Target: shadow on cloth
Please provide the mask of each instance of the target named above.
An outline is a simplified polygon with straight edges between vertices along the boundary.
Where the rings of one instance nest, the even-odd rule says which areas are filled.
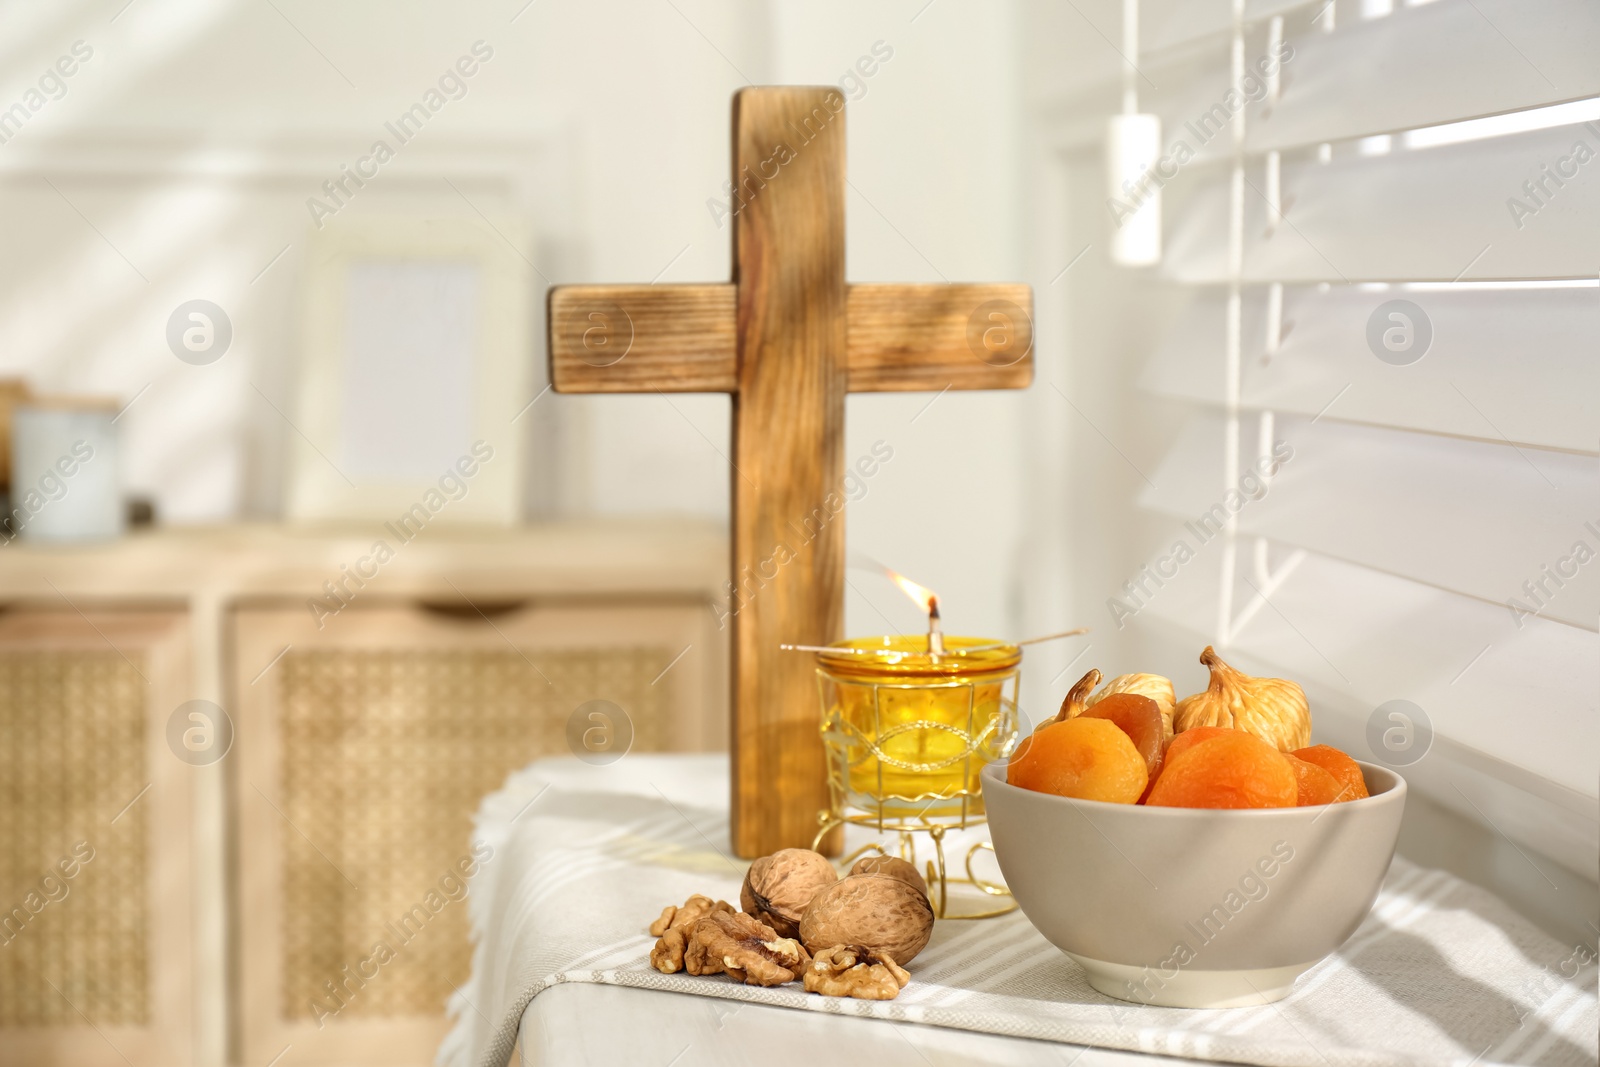
[[[1385,924],[1385,935],[1346,961],[1349,967],[1413,1011],[1431,1018],[1442,1032],[1458,1042],[1470,1055],[1485,1056],[1525,1030],[1526,1036],[1509,1051],[1517,1062],[1586,1067],[1595,1063],[1594,1050],[1581,1047],[1535,1018],[1525,1007],[1494,988],[1458,971],[1429,941]],[[1542,1049],[1535,1060],[1525,1059],[1531,1049]],[[1493,917],[1479,916],[1492,923]]]

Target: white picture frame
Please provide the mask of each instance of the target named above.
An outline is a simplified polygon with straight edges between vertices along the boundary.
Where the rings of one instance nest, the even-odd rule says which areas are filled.
[[[288,442],[286,518],[299,522],[397,520],[424,506],[429,523],[510,525],[520,522],[524,456],[513,419],[526,403],[532,356],[527,344],[528,303],[508,240],[475,219],[359,218],[334,220],[311,236],[304,278],[303,325],[294,426]]]

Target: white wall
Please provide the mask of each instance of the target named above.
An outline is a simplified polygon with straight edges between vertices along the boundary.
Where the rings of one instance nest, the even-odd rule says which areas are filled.
[[[994,281],[1022,279],[1017,142],[1019,82],[1014,62],[1015,32],[1010,5],[924,3],[870,5],[784,0],[774,10],[774,79],[786,83],[836,83],[879,40],[893,53],[862,86],[848,110],[847,262],[852,281]],[[894,457],[872,480],[867,493],[848,513],[847,539],[851,551],[897,569],[939,592],[948,631],[1018,637],[1013,590],[1023,482],[1020,428],[1023,398],[1019,393],[853,395],[848,402],[847,456],[862,455],[881,439],[894,449]],[[917,609],[878,574],[862,569],[848,574],[846,628],[852,634],[925,629]]]
[[[95,54],[0,152],[0,203],[9,224],[0,274],[0,373],[23,373],[41,390],[139,397],[122,419],[127,488],[155,497],[165,522],[208,522],[280,515],[286,454],[304,446],[293,427],[301,279],[313,223],[305,203],[480,38],[495,55],[338,217],[404,215],[486,217],[518,247],[506,246],[526,284],[530,323],[540,336],[546,282],[726,279],[732,227],[718,225],[706,204],[727,177],[731,94],[747,83],[834,83],[879,40],[894,51],[849,107],[848,275],[855,281],[1009,280],[1022,277],[1016,26],[1011,5],[944,0],[875,4],[677,0],[671,3],[478,0],[445,4],[280,0],[274,5],[166,0],[129,6],[85,2],[0,4],[0,103],[17,100],[51,62],[81,38]],[[1017,395],[953,394],[864,396],[849,400],[848,455],[886,440],[896,454],[848,514],[849,545],[937,589],[951,630],[1015,636],[1015,569],[1024,481]],[[562,397],[546,396],[507,436],[532,454],[526,511],[531,515],[728,514],[728,399],[714,396]],[[164,344],[165,320],[177,304],[199,296],[223,306],[234,323],[234,345],[220,362],[199,368],[178,362]],[[871,572],[851,573],[850,633],[919,627],[913,607]]]

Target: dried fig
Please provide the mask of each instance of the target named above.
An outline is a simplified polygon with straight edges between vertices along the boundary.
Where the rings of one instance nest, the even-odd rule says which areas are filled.
[[[1101,672],[1097,669],[1091,669],[1072,686],[1061,705],[1057,715],[1040,723],[1039,728],[1058,722],[1063,722],[1081,715],[1088,705],[1089,696],[1102,677]]]
[[[1228,665],[1208,645],[1199,660],[1211,670],[1209,688],[1178,703],[1174,716],[1174,726],[1179,733],[1197,726],[1211,726],[1241,730],[1252,734],[1286,753],[1309,746],[1311,722],[1308,701],[1302,688],[1294,682],[1282,679],[1247,676]]]
[[[838,881],[838,876],[831,862],[819,853],[806,849],[784,849],[754,861],[748,871],[739,896],[743,911],[773,928],[780,937],[791,938],[796,936],[800,919],[817,891]]]
[[[911,961],[928,943],[934,927],[934,913],[925,893],[902,880],[880,874],[853,874],[817,892],[800,921],[800,939],[813,953],[840,945],[855,946],[876,955],[887,955],[902,965]]]
[[[884,855],[872,855],[858,860],[851,868],[849,875],[866,874],[876,874],[899,879],[914,887],[926,896],[927,890],[926,882],[914,864],[900,857]]]

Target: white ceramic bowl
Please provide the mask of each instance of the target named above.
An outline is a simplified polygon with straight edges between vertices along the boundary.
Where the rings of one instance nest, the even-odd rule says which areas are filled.
[[[1044,936],[1083,966],[1094,989],[1122,1000],[1175,1007],[1216,1008],[1268,1003],[1288,995],[1296,978],[1341,945],[1368,915],[1390,864],[1404,806],[1406,783],[1390,769],[1361,763],[1371,797],[1327,806],[1275,809],[1223,810],[1124,805],[1060,797],[1008,785],[1001,761],[982,772],[983,793],[998,864],[1021,909]]]

